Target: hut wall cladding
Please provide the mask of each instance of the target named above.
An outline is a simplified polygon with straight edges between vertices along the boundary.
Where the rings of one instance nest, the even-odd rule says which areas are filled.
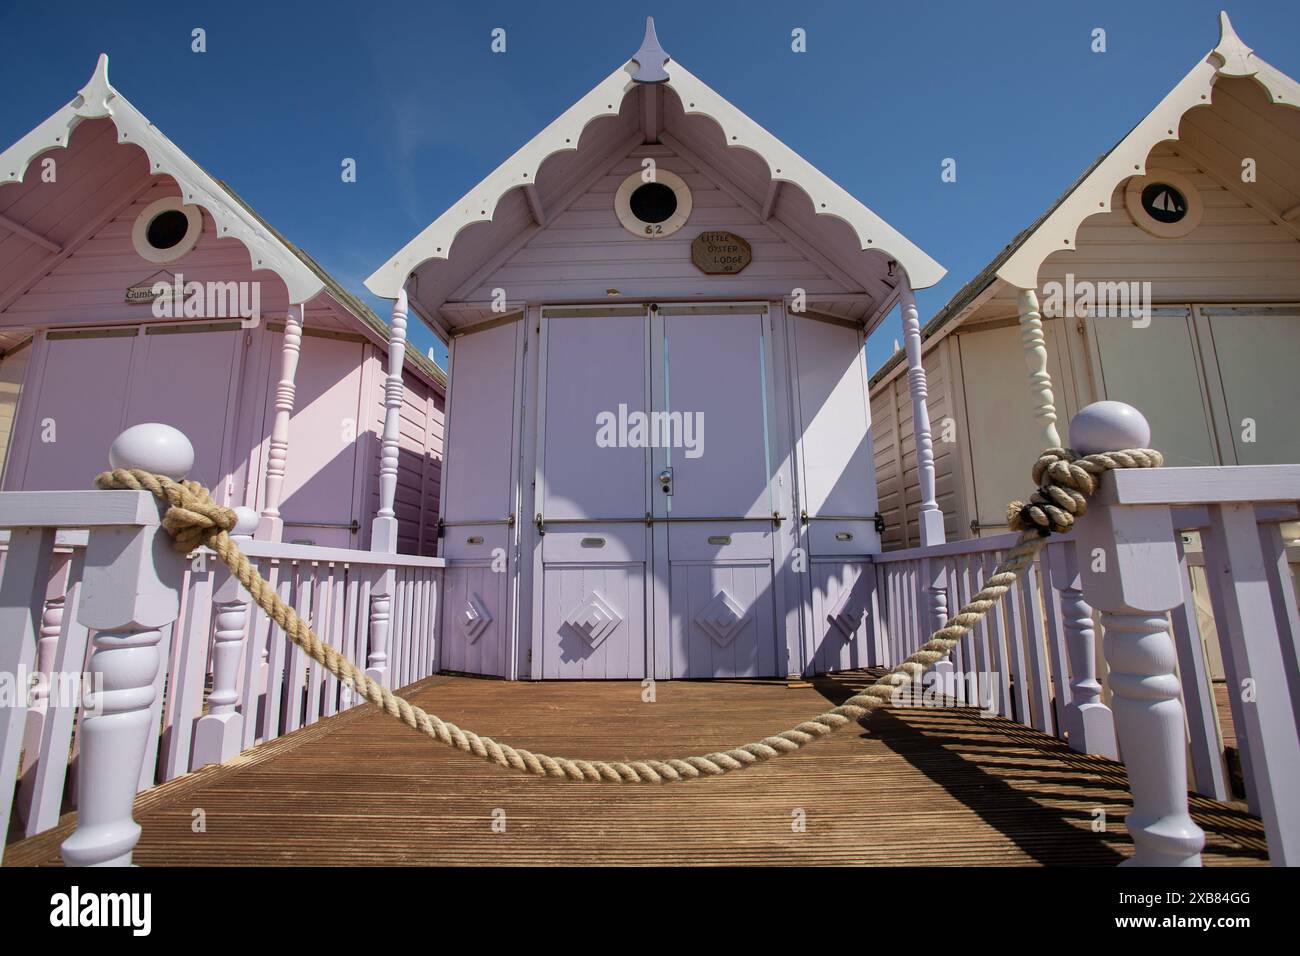
[[[563,301],[588,298],[605,299],[609,288],[616,288],[625,296],[648,296],[665,299],[698,295],[704,285],[718,294],[746,298],[781,297],[797,285],[812,294],[849,291],[736,202],[711,179],[665,145],[641,145],[613,163],[607,173],[465,297],[469,301],[490,301],[493,288],[503,288],[510,300]],[[692,193],[693,209],[688,225],[669,237],[649,242],[628,232],[618,221],[614,208],[614,194],[626,177],[641,171],[643,158],[652,158],[658,167],[681,176]],[[738,275],[704,277],[692,262],[690,244],[700,232],[718,230],[730,231],[750,242],[754,260]]]
[[[3,478],[3,472],[11,439],[22,384],[32,350],[30,344],[17,347],[0,358],[0,482]]]
[[[1076,281],[1150,281],[1152,298],[1158,303],[1225,302],[1268,302],[1300,300],[1300,248],[1294,232],[1274,223],[1269,217],[1223,186],[1221,176],[1208,174],[1198,164],[1176,153],[1174,147],[1163,145],[1153,150],[1147,167],[1171,170],[1185,176],[1196,187],[1205,211],[1201,222],[1189,235],[1173,240],[1156,237],[1136,226],[1125,207],[1123,183],[1113,194],[1111,211],[1091,217],[1079,229],[1076,251],[1055,253],[1046,260],[1039,273],[1040,285],[1053,281],[1064,282],[1067,273],[1073,274]]]
[[[870,401],[875,465],[880,511],[887,524],[881,545],[886,551],[920,545],[917,519],[920,497],[910,395],[906,375],[898,375]],[[959,442],[943,440],[946,420],[952,419],[954,430],[959,437],[964,430],[964,409],[952,397],[960,394],[960,369],[946,340],[924,355],[923,364],[927,375],[928,393],[927,407],[930,413],[935,461],[937,503],[945,514],[945,532],[949,540],[968,536],[968,521],[960,491]],[[1020,493],[1017,489],[1008,489],[1008,500]]]
[[[203,211],[203,233],[194,249],[177,261],[163,265],[144,261],[132,247],[132,230],[137,217],[152,201],[181,194],[171,179],[162,176],[7,309],[5,324],[70,326],[128,322],[155,321],[148,307],[125,303],[125,288],[140,284],[161,271],[184,276],[185,281],[260,282],[260,308],[264,318],[282,318],[289,304],[284,283],[273,272],[252,269],[247,248],[235,238],[219,238],[212,217]]]
[[[133,146],[119,146],[113,121],[105,119],[83,122],[72,132],[67,149],[52,151],[61,188],[52,191],[43,180],[37,165],[22,183],[7,184],[0,192],[0,212],[61,243],[74,236],[88,223],[96,222],[143,182],[149,174],[145,152]],[[0,302],[9,300],[19,284],[47,261],[50,251],[15,234],[0,230],[0,259],[15,278],[11,286],[0,289]],[[120,291],[114,304],[122,305]]]

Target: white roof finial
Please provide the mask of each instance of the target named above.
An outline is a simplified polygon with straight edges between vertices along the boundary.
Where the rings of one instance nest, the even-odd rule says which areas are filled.
[[[1220,11],[1220,40],[1213,53],[1223,60],[1223,65],[1218,68],[1218,73],[1225,76],[1244,77],[1254,75],[1258,68],[1249,62],[1254,52],[1244,44],[1233,28],[1226,11]]]
[[[659,43],[654,26],[653,17],[647,17],[645,35],[641,46],[632,58],[637,64],[638,69],[632,74],[632,81],[642,83],[662,83],[668,81],[669,77],[662,65],[670,59]]]
[[[101,52],[94,72],[88,82],[79,92],[79,100],[73,104],[77,114],[83,118],[92,119],[110,116],[112,112],[109,102],[118,95],[108,80],[108,55]]]

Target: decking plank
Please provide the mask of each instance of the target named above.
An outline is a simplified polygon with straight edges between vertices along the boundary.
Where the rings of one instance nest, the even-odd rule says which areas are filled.
[[[145,830],[134,857],[140,865],[787,864],[1114,865],[1131,851],[1122,821],[1129,804],[1123,765],[1070,752],[1060,741],[999,718],[980,718],[974,709],[897,709],[872,716],[868,729],[847,730],[775,762],[721,778],[668,786],[617,786],[534,779],[505,771],[434,744],[367,706],[327,719],[217,767],[154,789],[139,799],[136,813]],[[486,735],[554,753],[607,759],[701,753],[771,733],[848,696],[866,677],[852,673],[793,690],[780,681],[659,682],[654,703],[643,703],[640,682],[502,682],[440,675],[417,683],[409,695],[417,704]],[[1239,806],[1193,798],[1194,816],[1210,833],[1206,864],[1265,863],[1262,825]],[[59,829],[9,846],[5,865],[55,864],[70,818]],[[206,812],[207,833],[191,832],[195,808]],[[505,811],[506,833],[492,832],[493,810]],[[1106,812],[1106,833],[1090,829],[1097,809]],[[791,825],[802,810],[806,832]]]

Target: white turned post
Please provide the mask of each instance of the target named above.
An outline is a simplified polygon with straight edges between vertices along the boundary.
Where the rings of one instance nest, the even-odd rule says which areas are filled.
[[[1072,750],[1118,759],[1113,715],[1102,699],[1102,684],[1097,680],[1093,610],[1083,598],[1077,548],[1074,543],[1052,543],[1045,549],[1045,556],[1050,565],[1052,587],[1058,592],[1069,668],[1071,700],[1062,710],[1061,718]]]
[[[1060,447],[1061,442],[1056,425],[1057,417],[1051,379],[1048,369],[1048,359],[1039,304],[1035,291],[1027,289],[1020,291],[1018,298],[1019,322],[1023,352],[1028,370],[1030,391],[1034,404],[1034,415],[1039,428],[1038,441],[1042,448]]]
[[[208,699],[208,713],[198,719],[194,731],[192,769],[196,770],[209,764],[226,762],[241,752],[244,715],[237,711],[239,673],[248,616],[249,601],[247,593],[237,579],[223,568],[223,579],[213,595],[215,611],[215,630],[212,649],[212,691]],[[235,542],[249,541],[258,527],[259,515],[252,508],[238,507],[234,509],[238,519],[231,536]]]
[[[398,525],[394,507],[400,452],[400,414],[404,398],[403,371],[406,337],[408,301],[406,290],[400,290],[393,305],[388,346],[388,371],[385,387],[385,416],[383,430],[380,469],[380,493],[379,508],[372,523],[371,550],[375,552],[397,553]],[[371,593],[370,637],[366,675],[387,687],[389,678],[388,654],[393,598],[395,587],[395,570],[390,567],[378,570],[373,581]]]
[[[161,629],[177,619],[184,563],[171,549],[170,538],[158,523],[146,526],[92,528],[88,540],[78,621],[95,632],[89,667],[91,684],[83,696],[77,788],[78,814],[75,831],[61,845],[62,859],[69,865],[128,865],[141,831],[131,814],[147,747],[158,745],[151,738],[151,710],[156,694]],[[182,433],[164,424],[138,425],[119,436],[110,452],[111,466],[140,468],[179,479],[193,466],[193,448]],[[115,494],[146,494],[142,492],[111,492]]]
[[[1084,598],[1100,611],[1118,741],[1127,770],[1134,806],[1125,823],[1135,843],[1133,865],[1200,866],[1205,836],[1188,813],[1185,725],[1175,651],[1166,612],[1183,602],[1183,588],[1170,508],[1166,505],[1119,506],[1106,502],[1108,478],[1104,479],[1086,514],[1076,523]],[[1100,403],[1083,408],[1070,425],[1070,445],[1083,454],[1149,445],[1150,429],[1136,410],[1108,408],[1119,403]]]
[[[921,547],[931,547],[945,543],[944,516],[937,503],[932,430],[927,406],[928,386],[923,363],[919,316],[910,282],[904,277],[900,285],[900,298],[908,371],[908,383],[912,406],[913,427],[917,461],[920,498],[918,524]],[[944,626],[948,618],[946,569],[941,561],[923,558],[919,565],[926,602],[922,617],[923,643],[932,632]],[[954,679],[953,665],[949,659],[935,665],[936,679],[948,694]]]
[[[304,306],[300,304],[289,308],[286,315],[282,345],[280,377],[276,386],[274,398],[275,415],[269,443],[265,475],[265,492],[258,537],[279,542],[283,533],[283,522],[279,509],[282,498],[288,451],[290,422],[294,407],[296,386],[295,380],[301,347],[304,318]]]
[[[407,322],[407,293],[402,289],[393,304],[388,347],[388,368],[384,397],[385,410],[380,467],[380,492],[379,507],[372,525],[371,550],[395,554],[397,546],[397,522],[394,509],[399,463],[400,415],[404,398],[403,371]]]

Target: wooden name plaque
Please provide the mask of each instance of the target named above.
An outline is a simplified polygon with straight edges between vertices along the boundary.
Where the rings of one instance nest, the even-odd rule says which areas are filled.
[[[732,233],[723,231],[702,232],[692,241],[691,250],[693,264],[705,274],[722,275],[740,273],[752,260],[752,251],[748,241]]]

